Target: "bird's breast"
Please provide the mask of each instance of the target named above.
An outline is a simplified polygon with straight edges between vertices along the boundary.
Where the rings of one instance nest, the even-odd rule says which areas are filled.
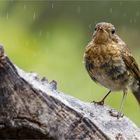
[[[121,56],[121,52],[118,47],[114,46],[116,45],[107,46],[101,45],[103,46],[96,46],[88,47],[85,53],[85,65],[88,72],[91,78],[98,82],[102,85],[112,90],[120,90],[124,88],[124,86],[128,85],[128,83],[130,79],[129,72],[127,71],[124,63]]]

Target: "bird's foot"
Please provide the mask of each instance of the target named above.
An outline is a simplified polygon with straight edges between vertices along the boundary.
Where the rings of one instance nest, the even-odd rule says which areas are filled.
[[[98,105],[104,105],[104,100],[102,100],[98,102],[94,101],[90,102]]]
[[[124,116],[125,115],[119,112],[116,112],[112,110],[109,111],[109,112],[111,116],[116,117],[118,119]]]

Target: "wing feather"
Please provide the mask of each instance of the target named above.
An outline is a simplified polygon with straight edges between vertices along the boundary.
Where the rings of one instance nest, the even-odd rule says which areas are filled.
[[[140,79],[140,71],[138,66],[134,58],[126,46],[124,48],[123,46],[122,53],[122,58],[125,64],[129,71],[133,74],[136,79]]]

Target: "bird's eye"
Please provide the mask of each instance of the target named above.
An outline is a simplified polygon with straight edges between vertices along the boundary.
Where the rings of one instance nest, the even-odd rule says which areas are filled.
[[[97,29],[97,27],[95,27],[95,32]]]
[[[115,33],[115,29],[112,29],[111,32],[113,35]]]

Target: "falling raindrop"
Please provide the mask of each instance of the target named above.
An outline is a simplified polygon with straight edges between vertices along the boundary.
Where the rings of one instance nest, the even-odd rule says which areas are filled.
[[[54,8],[54,4],[52,2],[51,8]]]
[[[36,18],[36,13],[34,12],[33,16],[33,20],[37,19]]]
[[[131,19],[128,21],[131,23],[134,21]]]
[[[120,5],[121,7],[123,3],[121,2],[123,1],[120,1]]]
[[[92,24],[89,24],[89,29],[91,29]]]
[[[81,11],[81,7],[77,7],[77,12],[80,13]]]
[[[123,13],[123,16],[126,17],[128,15],[125,13]]]
[[[24,3],[24,7],[23,7],[25,11],[27,7]]]
[[[138,10],[136,13],[136,16],[139,16],[140,14]]]
[[[40,29],[39,34],[39,36],[42,36],[42,31]]]
[[[111,14],[113,10],[111,7],[109,11]]]

